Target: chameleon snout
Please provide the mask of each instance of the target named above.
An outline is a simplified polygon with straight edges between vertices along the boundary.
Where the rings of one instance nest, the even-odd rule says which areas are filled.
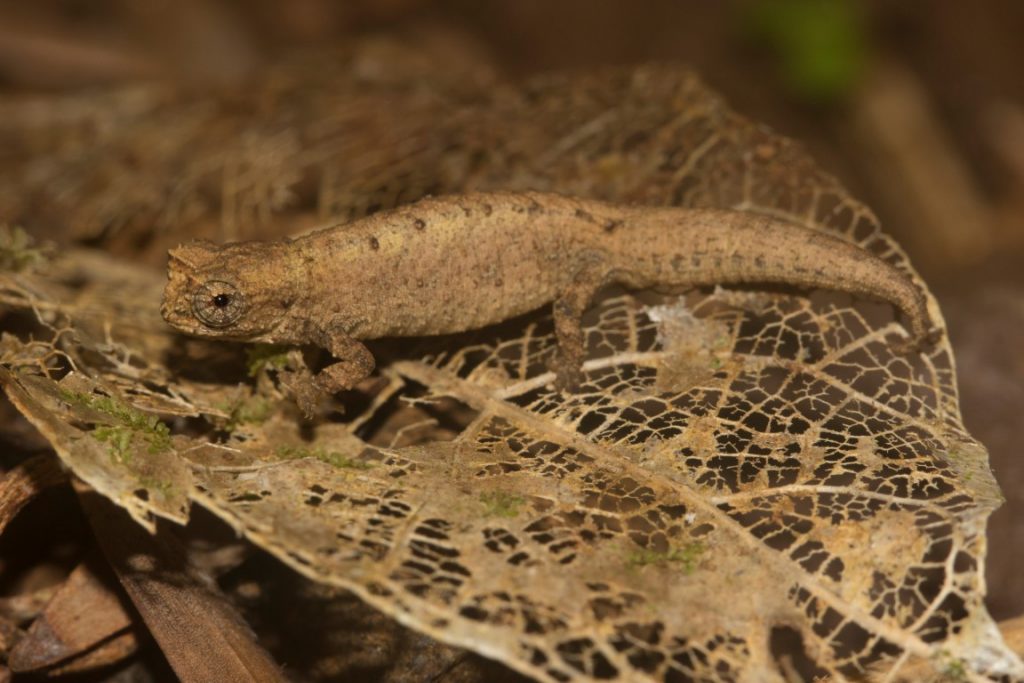
[[[180,297],[177,298],[170,296],[166,291],[160,307],[160,312],[162,317],[167,323],[176,328],[182,328],[181,320],[186,319],[187,314],[187,310],[182,310],[180,303]]]
[[[160,314],[167,323],[176,329],[187,332],[192,332],[196,326],[194,321],[188,296],[183,293],[187,288],[183,290],[183,283],[181,279],[172,275],[164,290],[160,308]]]

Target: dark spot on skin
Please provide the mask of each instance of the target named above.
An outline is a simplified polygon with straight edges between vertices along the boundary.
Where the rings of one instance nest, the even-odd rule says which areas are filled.
[[[612,220],[610,219],[605,222],[603,227],[606,232],[610,233],[615,231],[615,230],[623,225],[623,220]]]
[[[702,259],[701,255],[693,254],[691,257],[691,265],[696,268],[700,267]]]
[[[500,277],[495,280],[495,284],[498,288],[499,287],[503,286],[503,281]]]
[[[425,229],[426,225],[425,220],[418,218],[414,222],[414,228],[421,231]]]
[[[677,271],[681,270],[685,261],[684,257],[680,255],[677,255],[672,258],[671,263],[672,268]]]
[[[315,257],[311,255],[306,255],[304,258],[304,262],[307,263],[312,263],[315,261]]]
[[[467,206],[462,205],[464,206],[461,206],[463,212],[466,217],[470,217],[472,212],[471,213],[471,209]]]
[[[759,255],[755,257],[754,262],[755,266],[760,269],[764,269],[766,264],[763,255]]]
[[[532,214],[543,213],[543,207],[540,203],[535,200],[531,199],[530,204],[527,209],[528,213]]]
[[[593,216],[584,210],[582,209],[575,209],[575,217],[589,222],[593,222]]]
[[[379,240],[375,237],[371,236],[370,239],[370,245],[371,249],[375,250],[379,250],[380,246]]]
[[[492,205],[484,203],[483,207],[483,211],[485,216],[489,216],[493,213],[493,209]]]

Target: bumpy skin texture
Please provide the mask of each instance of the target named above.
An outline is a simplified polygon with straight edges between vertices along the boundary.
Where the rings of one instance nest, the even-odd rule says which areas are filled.
[[[841,291],[891,302],[906,316],[912,335],[906,346],[914,349],[930,341],[932,331],[924,295],[905,273],[844,239],[789,223],[737,211],[623,206],[544,193],[480,193],[432,198],[291,240],[226,244],[195,242],[171,250],[162,314],[179,331],[198,336],[279,344],[314,344],[327,349],[337,359],[296,394],[301,407],[310,415],[320,395],[350,388],[373,371],[374,359],[359,339],[452,333],[488,325],[552,303],[560,354],[556,367],[559,386],[569,389],[579,381],[584,351],[580,319],[598,288],[613,282],[633,288],[679,289],[709,284],[774,283]]]

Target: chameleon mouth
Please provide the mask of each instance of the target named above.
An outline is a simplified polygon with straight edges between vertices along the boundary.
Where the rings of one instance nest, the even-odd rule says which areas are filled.
[[[190,292],[194,290],[198,284],[197,279],[190,269],[184,270],[180,265],[180,259],[175,259],[173,254],[169,264],[168,279],[164,289],[160,309],[161,315],[166,322],[177,330],[189,333],[193,333],[200,328],[192,313],[190,304],[191,298]]]
[[[187,308],[181,306],[180,299],[165,297],[161,305],[160,310],[161,315],[165,322],[177,330],[187,332],[191,332],[197,327],[192,323],[191,316]]]
[[[192,316],[188,302],[188,297],[182,296],[181,292],[187,290],[183,287],[186,279],[173,273],[165,287],[160,307],[160,313],[165,322],[176,329],[187,332],[191,332],[195,326],[195,322]]]

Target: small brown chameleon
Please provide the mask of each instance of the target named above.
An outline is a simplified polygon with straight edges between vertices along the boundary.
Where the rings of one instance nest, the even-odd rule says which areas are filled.
[[[911,333],[906,349],[918,348],[934,339],[925,296],[905,272],[840,237],[747,212],[704,209],[632,207],[550,194],[528,192],[454,195],[432,198],[293,239],[225,244],[194,242],[171,250],[162,315],[171,326],[188,334],[232,340],[325,347],[337,360],[296,391],[297,403],[309,415],[323,394],[351,388],[371,373],[375,359],[359,339],[453,333],[492,324],[552,302],[558,348],[557,385],[571,389],[581,380],[585,344],[580,320],[597,289],[609,283],[674,291],[714,283],[779,283],[841,291],[888,301],[905,314]]]

